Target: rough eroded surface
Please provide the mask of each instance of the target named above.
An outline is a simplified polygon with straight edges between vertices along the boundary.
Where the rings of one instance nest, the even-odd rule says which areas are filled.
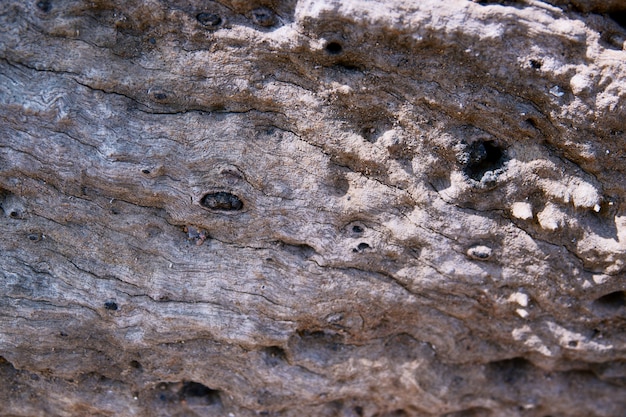
[[[626,405],[626,51],[626,6],[623,1],[519,1],[145,0],[3,0],[0,5],[0,379],[1,416],[527,416],[622,416]]]

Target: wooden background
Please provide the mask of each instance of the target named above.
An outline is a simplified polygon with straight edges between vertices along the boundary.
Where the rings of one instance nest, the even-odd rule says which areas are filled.
[[[624,213],[626,62],[623,2],[454,1],[161,1],[5,0],[0,3],[0,379],[0,415],[5,416],[484,416],[620,416],[626,406],[626,220]]]

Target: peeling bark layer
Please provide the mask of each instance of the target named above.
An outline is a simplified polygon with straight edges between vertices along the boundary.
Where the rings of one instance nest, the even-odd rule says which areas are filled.
[[[61,415],[210,416],[621,416],[626,405],[626,217],[625,197],[626,7],[622,1],[364,1],[339,1],[46,0],[0,2],[0,379],[1,416]]]

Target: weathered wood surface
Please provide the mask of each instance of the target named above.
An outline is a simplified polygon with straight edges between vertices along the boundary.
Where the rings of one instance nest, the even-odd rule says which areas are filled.
[[[5,0],[0,3],[0,345],[0,416],[249,416],[621,416],[626,406],[626,226],[625,203],[626,57],[623,1],[480,1],[207,1]]]

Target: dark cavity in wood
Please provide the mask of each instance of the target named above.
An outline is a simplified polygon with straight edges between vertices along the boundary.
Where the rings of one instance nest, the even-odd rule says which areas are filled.
[[[229,211],[237,211],[243,209],[243,202],[235,195],[227,192],[223,192],[219,191],[221,192],[208,193],[201,199],[200,204],[204,207],[214,210]]]

